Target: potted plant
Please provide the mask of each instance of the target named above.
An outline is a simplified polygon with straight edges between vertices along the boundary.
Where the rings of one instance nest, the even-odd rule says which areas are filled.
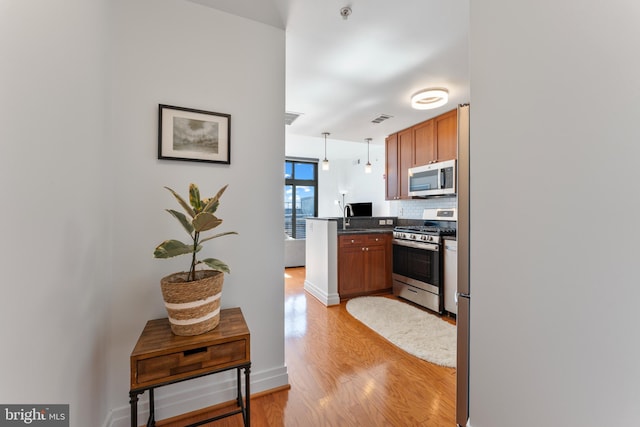
[[[172,274],[161,279],[161,288],[173,334],[186,336],[197,335],[212,330],[219,324],[220,314],[220,301],[224,277],[224,273],[230,273],[229,267],[223,262],[215,258],[198,259],[197,254],[202,248],[203,243],[222,236],[238,233],[232,231],[219,233],[203,238],[200,233],[214,229],[222,223],[221,219],[215,216],[221,197],[228,185],[223,186],[214,197],[202,200],[197,185],[191,183],[189,187],[189,204],[170,187],[164,187],[171,192],[186,213],[167,208],[170,214],[177,219],[192,239],[187,244],[177,240],[167,240],[158,245],[154,252],[154,258],[170,258],[181,255],[191,255],[191,259],[189,271]],[[196,270],[196,265],[205,264],[209,269]]]

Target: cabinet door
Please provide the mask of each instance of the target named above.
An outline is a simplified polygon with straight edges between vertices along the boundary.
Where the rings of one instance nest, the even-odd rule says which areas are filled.
[[[352,247],[340,248],[339,252],[338,267],[338,294],[343,298],[363,293],[366,289],[365,278],[365,254],[364,247]]]
[[[399,184],[398,180],[399,174],[398,168],[399,164],[397,134],[392,134],[387,137],[385,142],[386,154],[386,200],[396,200],[399,196]]]
[[[414,154],[415,152],[414,166],[419,166],[428,164],[436,160],[436,145],[434,129],[435,129],[434,120],[429,120],[413,127],[414,145]]]
[[[398,133],[399,160],[399,175],[398,179],[399,185],[399,198],[404,199],[409,198],[408,193],[408,169],[413,166],[414,159],[413,152],[413,133],[411,128]]]
[[[366,261],[365,265],[366,281],[366,292],[373,292],[380,291],[389,287],[387,283],[386,258],[386,251],[383,245],[379,245],[377,246],[370,246],[366,248]]]
[[[366,234],[356,234],[354,235],[343,235],[338,237],[338,292],[341,298],[343,298],[363,293],[366,287],[364,274],[365,268],[365,254]]]
[[[437,161],[442,161],[456,159],[457,157],[457,110],[453,110],[435,118],[435,130],[437,149]]]
[[[382,234],[373,234],[368,236],[366,248],[365,263],[365,268],[367,292],[377,292],[391,288],[392,250],[391,242],[392,238],[390,235]]]

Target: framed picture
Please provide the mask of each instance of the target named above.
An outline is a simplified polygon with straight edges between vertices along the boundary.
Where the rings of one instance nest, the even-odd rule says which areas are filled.
[[[181,160],[230,164],[230,124],[231,116],[227,114],[206,111],[159,104],[158,159]]]

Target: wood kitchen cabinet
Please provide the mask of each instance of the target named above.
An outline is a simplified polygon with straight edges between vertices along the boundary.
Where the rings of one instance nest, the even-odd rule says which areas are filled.
[[[409,129],[390,135],[386,140],[386,199],[390,200],[405,199],[409,198],[408,193],[408,169],[414,165],[414,152],[413,133],[411,129]]]
[[[408,168],[457,158],[457,108],[441,115],[388,136],[385,142],[386,150],[386,200],[408,199]]]
[[[414,136],[414,161],[412,166],[416,166],[425,165],[434,161],[437,159],[437,149],[434,120],[429,120],[419,124],[411,128]]]
[[[370,234],[350,234],[338,236],[338,293],[341,299],[370,294],[391,291],[392,248],[391,243],[392,238],[390,233],[372,233]]]
[[[434,121],[435,138],[437,149],[436,161],[441,161],[457,159],[457,109],[441,115],[433,119]]]
[[[386,137],[385,144],[386,172],[385,176],[386,180],[386,200],[394,200],[399,199],[400,195],[399,170],[399,150],[397,140],[397,133],[395,133]]]

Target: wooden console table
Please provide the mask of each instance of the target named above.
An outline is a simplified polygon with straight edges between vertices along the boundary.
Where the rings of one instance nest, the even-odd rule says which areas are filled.
[[[131,375],[130,401],[131,409],[131,427],[137,427],[137,408],[138,396],[148,390],[150,413],[147,426],[155,426],[154,399],[154,389],[163,386],[233,369],[237,369],[237,409],[227,413],[189,425],[195,426],[240,413],[242,414],[245,427],[250,427],[250,333],[239,307],[221,310],[219,325],[212,331],[197,336],[177,336],[172,333],[167,318],[148,321],[130,357]],[[246,404],[242,399],[240,370],[244,368]]]

